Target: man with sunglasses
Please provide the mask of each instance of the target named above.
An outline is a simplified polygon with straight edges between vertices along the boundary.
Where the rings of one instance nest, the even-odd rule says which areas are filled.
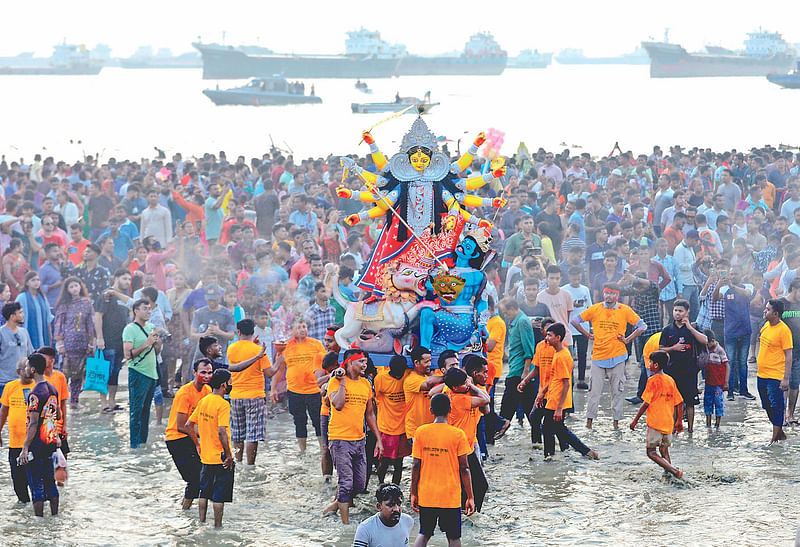
[[[28,333],[22,325],[24,321],[24,314],[21,308],[21,304],[17,302],[10,302],[2,306],[2,314],[7,323],[0,328],[0,396],[8,382],[15,380],[17,376],[16,369],[17,362],[34,351]]]

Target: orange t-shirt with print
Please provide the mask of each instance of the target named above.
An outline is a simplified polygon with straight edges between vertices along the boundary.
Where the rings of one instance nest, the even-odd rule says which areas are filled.
[[[473,449],[462,430],[447,423],[432,423],[422,425],[417,429],[412,448],[412,456],[421,461],[417,495],[419,506],[441,508],[461,508],[461,485],[458,458],[471,453]]]

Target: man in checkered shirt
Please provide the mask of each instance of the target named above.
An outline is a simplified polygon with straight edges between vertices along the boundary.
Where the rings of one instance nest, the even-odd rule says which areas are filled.
[[[306,313],[305,317],[308,325],[308,336],[321,341],[329,327],[335,324],[336,311],[333,306],[329,304],[329,291],[322,282],[318,282],[315,286],[315,300]]]

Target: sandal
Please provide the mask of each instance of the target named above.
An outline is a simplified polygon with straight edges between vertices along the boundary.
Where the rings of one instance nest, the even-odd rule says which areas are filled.
[[[102,409],[102,413],[104,413],[109,414],[114,413],[114,409],[110,407],[103,407]]]

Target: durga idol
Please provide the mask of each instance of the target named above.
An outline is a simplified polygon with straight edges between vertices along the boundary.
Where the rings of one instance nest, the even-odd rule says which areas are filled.
[[[490,229],[493,224],[472,214],[464,207],[502,207],[507,203],[504,198],[484,198],[466,193],[506,174],[505,166],[486,174],[465,178],[458,175],[470,165],[479,147],[487,139],[483,133],[478,136],[466,154],[453,163],[439,150],[436,137],[419,116],[402,140],[400,151],[387,161],[369,132],[363,132],[364,141],[369,144],[372,159],[381,174],[369,172],[358,166],[352,158],[342,157],[342,165],[357,175],[364,183],[368,191],[352,191],[344,187],[337,188],[337,195],[341,198],[358,200],[375,204],[372,208],[347,217],[344,221],[351,226],[368,219],[385,218],[383,228],[361,276],[355,284],[361,288],[382,296],[384,290],[380,283],[386,265],[401,258],[404,263],[415,264],[432,255],[438,261],[451,258],[466,223]]]

